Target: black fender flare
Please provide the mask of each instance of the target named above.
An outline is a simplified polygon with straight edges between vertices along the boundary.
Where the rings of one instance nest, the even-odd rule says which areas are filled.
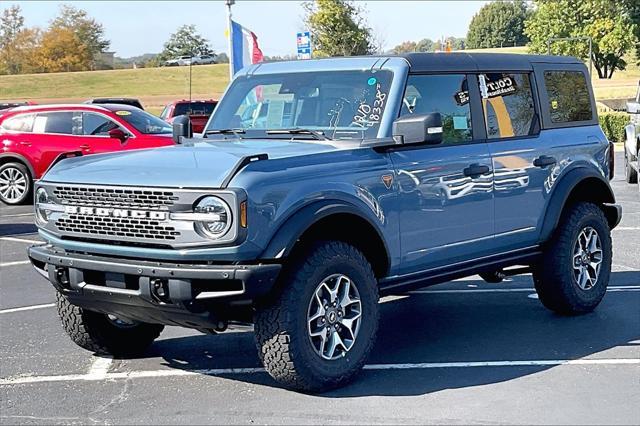
[[[555,230],[559,223],[563,211],[572,193],[576,187],[587,180],[597,179],[598,184],[593,189],[593,197],[594,201],[600,204],[607,217],[609,224],[612,229],[618,224],[621,218],[621,207],[615,204],[615,197],[608,180],[598,173],[592,167],[577,167],[569,171],[557,182],[548,202],[541,230],[539,242],[543,243],[547,241]]]
[[[358,207],[348,202],[337,200],[324,200],[322,201],[317,201],[302,207],[289,216],[273,235],[261,255],[261,259],[274,259],[285,258],[290,254],[292,249],[306,230],[322,219],[335,214],[350,214],[356,216],[365,221],[376,231],[378,237],[384,246],[387,261],[390,262],[388,246],[381,232],[371,219],[364,215]]]
[[[5,160],[3,159],[8,158],[13,159],[18,161],[26,166],[31,176],[32,180],[35,180],[35,172],[29,160],[25,157],[19,154],[15,153],[0,153],[0,160]]]

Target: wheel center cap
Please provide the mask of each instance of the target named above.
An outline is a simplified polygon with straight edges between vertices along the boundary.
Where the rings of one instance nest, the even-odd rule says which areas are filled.
[[[326,316],[327,320],[330,324],[334,324],[337,320],[338,317],[336,311],[334,310],[330,310],[327,314]]]

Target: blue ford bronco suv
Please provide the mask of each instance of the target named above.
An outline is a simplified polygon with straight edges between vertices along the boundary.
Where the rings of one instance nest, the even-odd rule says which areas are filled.
[[[411,54],[401,57],[361,57],[257,64],[242,71],[232,81],[200,138],[191,138],[188,118],[177,119],[173,133],[180,146],[62,159],[36,184],[36,220],[46,244],[29,248],[31,263],[57,289],[57,305],[64,328],[74,342],[90,351],[123,357],[141,355],[167,324],[215,333],[239,323],[254,323],[257,351],[268,373],[286,387],[309,392],[321,391],[345,384],[359,372],[374,344],[379,320],[378,298],[479,273],[486,281],[499,281],[506,275],[531,272],[541,303],[562,315],[593,311],[607,291],[612,259],[611,230],[622,218],[609,183],[612,167],[612,149],[600,128],[585,64],[567,57],[457,53],[453,54]]]

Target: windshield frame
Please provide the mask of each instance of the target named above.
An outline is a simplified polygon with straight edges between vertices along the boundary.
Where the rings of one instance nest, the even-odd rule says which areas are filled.
[[[404,88],[409,69],[409,65],[405,58],[397,57],[387,57],[369,56],[367,57],[333,58],[299,61],[285,61],[269,63],[261,63],[245,68],[238,73],[223,95],[205,127],[206,130],[213,130],[217,128],[212,125],[223,110],[222,106],[229,100],[228,95],[236,87],[236,83],[242,79],[250,78],[264,75],[295,74],[308,72],[359,71],[390,71],[390,86],[387,92],[387,104],[373,139],[386,138],[391,136],[392,123],[397,117],[400,110]],[[262,135],[253,135],[252,129],[247,129],[247,134],[242,135],[244,139],[269,138],[284,140],[307,140],[313,142],[318,142],[305,134],[291,135],[266,135],[266,131],[260,131]],[[371,136],[363,138],[351,138],[339,139],[346,141],[357,141],[370,140]],[[313,126],[297,126],[300,128],[312,130],[324,130]],[[331,131],[325,137],[332,138]],[[229,139],[227,135],[224,139]]]

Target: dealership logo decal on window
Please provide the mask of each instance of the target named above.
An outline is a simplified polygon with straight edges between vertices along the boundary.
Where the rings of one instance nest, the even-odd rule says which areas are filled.
[[[481,94],[484,99],[508,95],[517,92],[517,86],[514,78],[507,75],[501,75],[498,79],[493,79],[498,75],[479,75],[479,82]]]

